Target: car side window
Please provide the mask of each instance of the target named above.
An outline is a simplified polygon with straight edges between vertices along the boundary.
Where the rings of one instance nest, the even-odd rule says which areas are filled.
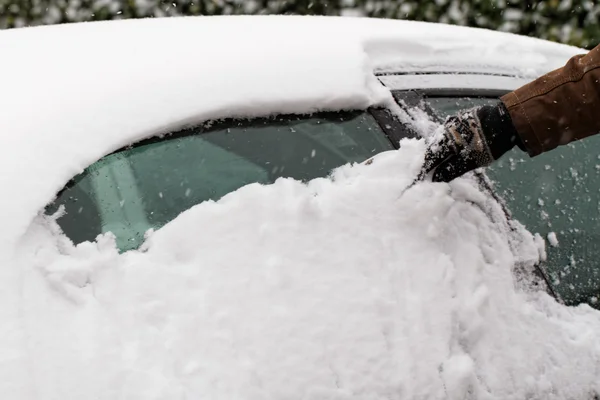
[[[555,290],[567,304],[573,305],[585,302],[597,308],[600,292],[600,137],[594,137],[557,148],[551,152],[532,158],[516,148],[486,170],[487,174],[495,183],[497,190],[506,201],[513,215],[531,231],[536,232],[547,238],[547,259],[545,266]]]
[[[158,229],[189,208],[206,200],[216,200],[245,185],[252,183],[270,184],[280,177],[290,177],[304,181],[328,175],[331,170],[349,162],[361,162],[380,152],[393,149],[392,143],[369,112],[358,111],[244,120],[229,120],[205,125],[144,141],[104,157],[73,179],[47,208],[47,214],[55,213],[61,205],[66,213],[57,220],[63,231],[75,243],[94,240],[98,234],[111,232],[116,236],[119,249],[123,251],[139,247],[148,229]]]
[[[600,208],[600,135],[557,148],[551,152],[531,158],[517,147],[486,169],[486,175],[493,181],[495,191],[506,203],[513,217],[523,224],[530,232],[537,233],[546,238],[547,259],[542,266],[549,277],[553,289],[567,305],[575,305],[584,302],[599,308],[600,286]],[[458,97],[432,97],[427,99],[428,104],[443,118],[456,113],[460,110],[495,102],[496,98]]]

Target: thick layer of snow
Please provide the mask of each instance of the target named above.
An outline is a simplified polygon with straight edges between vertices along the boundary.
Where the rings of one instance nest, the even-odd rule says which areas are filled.
[[[74,248],[37,214],[68,179],[105,154],[127,143],[186,124],[213,118],[362,108],[390,101],[389,93],[376,81],[372,70],[441,65],[489,68],[481,59],[522,75],[533,74],[561,65],[576,49],[503,34],[427,24],[389,21],[268,18],[199,18],[98,23],[0,32],[3,76],[8,77],[0,94],[0,168],[0,184],[5,190],[0,209],[0,394],[9,399],[362,398],[465,398],[578,398],[597,388],[599,315],[587,306],[571,309],[560,306],[546,295],[524,291],[511,272],[516,260],[528,265],[539,257],[538,242],[526,233],[512,237],[498,208],[464,179],[450,185],[421,184],[400,196],[422,159],[422,144],[407,143],[403,150],[380,156],[372,166],[344,167],[332,179],[315,180],[307,186],[284,179],[271,186],[250,185],[216,203],[202,203],[152,235],[145,251],[118,255],[109,237]]]
[[[478,191],[476,184],[465,178],[448,185],[424,183],[402,193],[420,166],[423,142],[405,142],[402,150],[382,154],[370,165],[346,166],[336,171],[332,179],[316,179],[307,185],[284,178],[269,186],[249,185],[215,203],[209,202],[193,207],[150,237],[143,252],[117,253],[110,236],[74,248],[51,232],[53,224],[40,219],[31,227],[20,250],[22,327],[27,333],[25,360],[32,394],[17,396],[0,380],[6,398],[75,399],[87,398],[108,399],[465,399],[582,399],[600,388],[598,377],[600,362],[600,317],[587,306],[567,309],[545,294],[515,289],[514,263],[530,263],[538,257],[534,238],[525,232],[511,234],[498,205]]]

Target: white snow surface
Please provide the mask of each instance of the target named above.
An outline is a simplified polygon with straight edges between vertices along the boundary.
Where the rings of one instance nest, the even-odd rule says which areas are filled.
[[[215,202],[206,202],[193,207],[150,236],[142,249],[119,255],[109,234],[74,247],[51,219],[36,215],[68,179],[108,152],[145,137],[211,118],[363,108],[389,102],[389,92],[377,83],[372,70],[455,63],[485,68],[482,59],[527,75],[556,67],[580,50],[506,34],[426,24],[361,19],[237,18],[192,18],[98,23],[0,32],[5,88],[0,93],[0,129],[5,144],[0,147],[2,197],[0,243],[0,391],[6,399],[463,399],[580,399],[600,390],[600,320],[598,312],[585,305],[574,308],[561,306],[546,294],[533,289],[523,276],[543,254],[537,239],[520,227],[510,227],[499,206],[467,177],[448,184],[423,183],[405,191],[423,160],[423,141],[405,141],[401,149],[379,155],[371,165],[346,165],[329,177],[304,183],[282,178],[272,185],[251,184]]]
[[[558,246],[559,242],[557,238],[557,236],[555,232],[550,232],[547,237],[549,242],[551,246],[555,247]]]
[[[402,149],[378,155],[372,165],[348,165],[337,170],[331,178],[316,179],[307,184],[284,178],[269,186],[251,184],[215,202],[206,202],[189,209],[150,237],[143,250],[118,255],[110,234],[76,247],[55,232],[56,224],[40,217],[28,231],[19,250],[21,328],[27,333],[22,358],[30,392],[9,398],[77,399],[86,398],[109,399],[419,399],[582,399],[599,389],[600,343],[598,313],[587,306],[567,309],[545,294],[517,284],[512,266],[518,261],[528,265],[539,256],[532,236],[522,230],[511,234],[499,206],[478,190],[475,182],[465,178],[448,184],[423,183],[403,192],[420,166],[423,141],[405,142]],[[11,393],[2,379],[2,393]]]

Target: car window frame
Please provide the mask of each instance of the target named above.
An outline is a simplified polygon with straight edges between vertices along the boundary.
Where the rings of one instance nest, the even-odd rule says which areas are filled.
[[[279,118],[300,118],[305,117],[330,118],[340,113],[367,113],[372,116],[386,138],[390,143],[394,149],[398,149],[400,140],[406,137],[418,137],[417,133],[408,126],[404,124],[386,107],[369,107],[366,109],[356,109],[332,111],[321,111],[310,113],[298,114],[284,113],[267,116],[249,117],[245,118],[241,117],[228,117],[216,119],[211,119],[194,124],[190,124],[145,138],[119,148],[104,155],[87,166],[87,168],[103,158],[126,150],[161,141],[183,137],[191,135],[200,135],[229,126],[236,121],[275,121]],[[81,174],[78,174],[69,179],[47,204],[50,204],[66,190],[74,186],[81,178]]]
[[[356,163],[365,162],[380,153],[398,149],[400,138],[417,135],[406,124],[402,124],[390,109],[382,106],[374,107],[321,111],[306,113],[285,113],[251,117],[233,117],[208,120],[200,123],[183,125],[178,128],[159,134],[153,135],[121,147],[101,157],[89,165],[85,169],[91,168],[106,157],[117,156],[124,151],[129,151],[165,141],[176,140],[193,136],[198,136],[221,131],[228,132],[237,128],[255,128],[270,127],[280,128],[312,120],[318,120],[328,125],[336,126],[359,118],[366,127],[356,132],[366,139],[380,143],[373,149],[374,153],[364,154],[365,160],[361,156],[348,158],[341,154],[334,153],[341,157],[339,161],[334,161],[333,167],[319,176],[327,176],[338,166],[348,163]],[[56,211],[56,202],[65,192],[77,186],[87,177],[85,170],[68,180],[46,205],[44,213],[52,216]]]

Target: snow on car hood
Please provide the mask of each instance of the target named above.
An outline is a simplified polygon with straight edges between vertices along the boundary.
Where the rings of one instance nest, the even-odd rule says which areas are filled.
[[[34,392],[9,398],[79,399],[83,398],[116,399],[240,398],[245,399],[464,399],[585,398],[599,388],[600,345],[597,338],[600,327],[598,313],[585,306],[570,308],[561,306],[544,293],[516,288],[513,269],[516,262],[531,262],[539,256],[533,236],[523,231],[511,232],[498,205],[469,179],[459,179],[450,185],[425,183],[403,192],[420,166],[423,142],[405,142],[402,149],[378,155],[371,165],[344,166],[330,177],[305,183],[283,178],[271,185],[251,184],[217,202],[205,202],[185,212],[150,237],[143,252],[134,251],[119,255],[110,234],[75,247],[53,232],[57,225],[41,218],[31,227],[21,248],[21,327],[26,333],[25,372],[32,377]]]
[[[239,18],[194,18],[97,23],[0,32],[3,75],[11,77],[0,95],[0,127],[5,145],[1,147],[3,197],[0,248],[0,393],[13,399],[336,398],[582,398],[598,388],[600,319],[587,305],[569,309],[519,283],[514,272],[516,263],[528,268],[539,258],[539,248],[531,234],[510,228],[497,204],[467,178],[448,184],[423,183],[402,194],[422,162],[423,142],[406,141],[401,150],[379,155],[371,165],[342,166],[331,178],[313,180],[307,185],[285,178],[270,186],[249,185],[218,201],[199,204],[151,235],[143,250],[119,255],[109,235],[74,247],[46,217],[34,217],[70,177],[103,155],[125,144],[189,123],[231,115],[248,116],[284,112],[301,113],[325,109],[361,109],[390,100],[373,75],[373,70],[455,62],[487,69],[479,60],[498,60],[496,67],[517,70],[526,75],[561,65],[576,49],[509,35],[427,24],[314,18]],[[392,50],[396,46],[407,53],[403,62]]]

